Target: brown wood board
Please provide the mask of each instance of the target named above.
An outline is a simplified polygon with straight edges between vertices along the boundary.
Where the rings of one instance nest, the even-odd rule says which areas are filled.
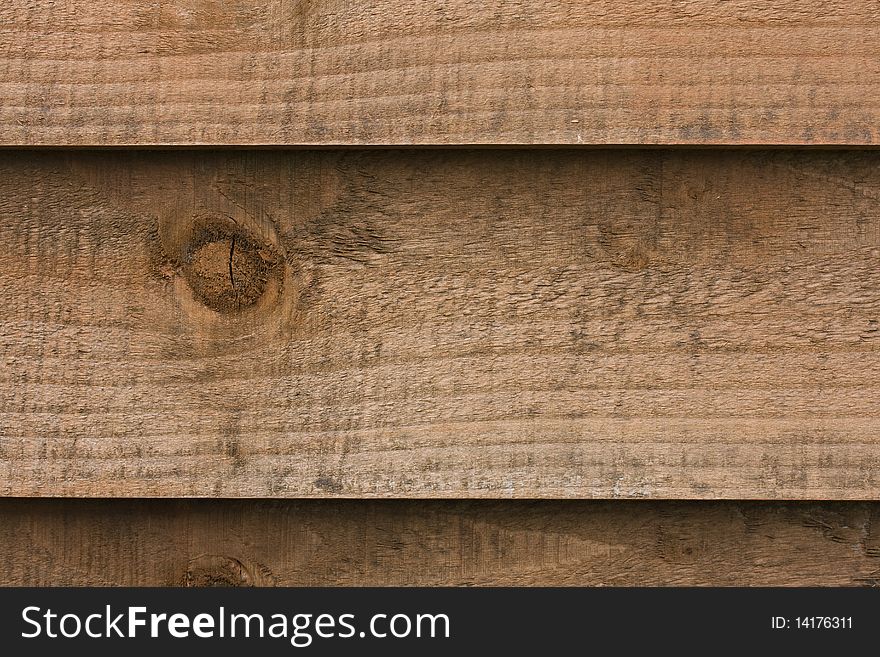
[[[526,2],[439,0],[412,2],[317,0],[191,0],[150,4],[136,0],[66,0],[60,4],[9,0],[0,5],[0,145],[305,144],[383,145],[412,144],[876,144],[880,138],[880,5],[856,0],[758,2],[754,0],[621,0]]]
[[[201,586],[434,586],[438,585],[579,586],[706,585],[843,586],[880,584],[880,513],[874,503],[777,503],[598,501],[323,501],[21,500],[0,500],[0,551],[4,556],[0,585]]]
[[[14,496],[540,497],[873,499],[880,497],[880,265],[880,153],[808,151],[439,151],[70,153],[6,152],[0,155],[0,346],[0,494]]]

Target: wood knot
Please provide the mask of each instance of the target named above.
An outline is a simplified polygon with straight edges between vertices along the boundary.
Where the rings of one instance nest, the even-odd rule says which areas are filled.
[[[183,250],[180,266],[195,298],[209,308],[220,313],[235,313],[253,306],[262,298],[271,283],[278,293],[283,281],[283,258],[273,244],[256,236],[230,218],[225,217],[219,218],[201,218],[192,228]]]
[[[266,568],[259,565],[246,563],[234,557],[219,555],[201,555],[190,560],[184,578],[184,585],[188,587],[237,587],[270,586],[275,584],[274,577]]]

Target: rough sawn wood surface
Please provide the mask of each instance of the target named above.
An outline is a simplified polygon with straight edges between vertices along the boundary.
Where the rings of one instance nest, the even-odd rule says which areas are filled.
[[[878,498],[880,469],[880,154],[873,152],[694,151],[438,151],[63,153],[8,152],[0,156],[0,347],[0,494],[17,496],[437,497]]]
[[[0,500],[0,551],[4,556],[0,585],[153,586],[498,586],[687,586],[704,585],[817,586],[880,586],[880,514],[875,503],[800,503],[592,501],[360,501]]]
[[[0,145],[208,145],[593,144],[876,144],[880,135],[880,4],[855,0],[780,0],[614,0],[530,2],[449,0],[352,2],[348,0],[183,0],[162,3],[137,0],[65,0],[61,2],[5,1],[0,6]]]

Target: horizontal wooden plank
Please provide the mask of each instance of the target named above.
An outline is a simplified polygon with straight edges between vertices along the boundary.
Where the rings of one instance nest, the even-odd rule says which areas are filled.
[[[0,551],[4,556],[0,585],[207,586],[557,585],[564,586],[712,585],[825,586],[880,585],[880,511],[875,503],[563,502],[339,501],[7,500],[0,500]]]
[[[0,156],[0,345],[0,493],[15,496],[134,496],[579,497],[873,499],[880,496],[880,152],[618,151],[431,151],[5,153]]]
[[[338,0],[194,0],[145,4],[139,0],[67,0],[61,4],[6,0],[0,7],[0,145],[303,144],[876,144],[880,138],[880,5],[856,0],[783,0],[771,3],[748,0],[622,0],[523,2],[453,0],[342,2]]]

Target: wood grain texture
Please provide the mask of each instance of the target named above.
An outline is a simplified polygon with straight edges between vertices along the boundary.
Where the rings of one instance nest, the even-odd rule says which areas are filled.
[[[0,158],[0,346],[0,493],[13,496],[578,497],[871,499],[880,498],[880,152],[492,151],[5,153]]]
[[[754,0],[617,0],[528,2],[447,0],[353,2],[349,0],[184,0],[145,3],[138,0],[70,0],[48,3],[8,0],[0,6],[0,145],[290,144],[876,144],[880,138],[880,4],[855,0],[784,0],[770,3]]]
[[[536,501],[471,502],[427,501],[172,501],[0,500],[0,554],[4,554],[0,585],[199,586],[333,586],[446,585],[573,586],[712,585],[825,586],[880,585],[880,511],[874,503],[749,503]]]

